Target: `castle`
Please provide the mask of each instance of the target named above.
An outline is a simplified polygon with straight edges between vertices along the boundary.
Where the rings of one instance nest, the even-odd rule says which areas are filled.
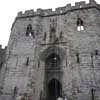
[[[50,9],[37,9],[37,11],[31,10],[25,11],[25,13],[19,12],[13,24],[11,29],[11,33],[8,44],[7,48],[4,49],[0,48],[0,78],[0,100],[14,100],[18,96],[28,95],[32,100],[56,100],[60,97],[64,99],[71,100],[100,100],[100,5],[95,2],[95,0],[90,0],[87,5],[84,1],[75,3],[75,6],[71,6],[71,4],[69,4],[64,7],[60,7],[53,11]]]

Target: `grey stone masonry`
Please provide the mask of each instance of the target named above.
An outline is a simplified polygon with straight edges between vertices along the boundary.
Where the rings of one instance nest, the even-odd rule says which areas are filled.
[[[3,69],[1,77],[2,95],[0,96],[0,100],[14,100],[20,96],[29,97],[33,100],[57,100],[58,97],[66,98],[68,100],[100,100],[100,43],[100,5],[95,2],[95,0],[91,0],[87,5],[84,1],[75,3],[75,6],[71,6],[71,4],[68,4],[64,7],[60,7],[55,9],[53,12],[52,9],[39,9],[35,12],[34,10],[28,10],[24,12],[26,13],[19,12],[13,24],[11,29],[11,33],[8,44],[5,57],[5,62],[3,65]]]
[[[2,93],[3,85],[5,73],[5,68],[3,67],[6,61],[5,59],[6,57],[6,51],[7,47],[3,48],[2,49],[2,45],[0,45],[0,96]]]

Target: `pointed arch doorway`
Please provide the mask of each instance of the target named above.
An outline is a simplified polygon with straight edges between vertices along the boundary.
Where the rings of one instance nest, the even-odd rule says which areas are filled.
[[[56,100],[57,98],[62,96],[62,87],[59,81],[60,80],[55,79],[51,79],[53,80],[50,80],[47,86],[47,100]]]

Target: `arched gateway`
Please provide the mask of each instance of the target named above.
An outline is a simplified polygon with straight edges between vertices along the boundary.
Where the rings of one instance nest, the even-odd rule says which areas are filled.
[[[15,100],[17,96],[21,96],[26,98],[26,95],[30,97],[33,100],[60,100],[63,98],[69,100],[100,100],[100,43],[100,4],[95,3],[98,0],[89,0],[89,3],[81,2],[76,2],[74,7],[69,4],[63,7],[59,7],[52,11],[52,9],[37,9],[37,11],[29,10],[25,11],[25,13],[19,12],[15,19],[11,29],[11,34],[9,40],[8,46],[4,50],[0,45],[0,100]],[[60,96],[61,98],[57,98]]]
[[[51,46],[44,50],[44,53],[43,51],[41,57],[43,57],[42,60],[44,59],[45,67],[45,79],[44,77],[45,81],[44,79],[45,83],[44,85],[45,89],[44,89],[46,96],[46,100],[57,100],[57,98],[62,96],[62,85],[61,81],[62,77],[62,66],[61,68],[63,60],[65,56],[64,55],[64,50],[61,48],[57,46]]]
[[[58,81],[60,80],[55,79],[51,79],[53,80],[50,80],[47,86],[47,93],[48,91],[47,99],[50,100],[56,100],[57,98],[62,96],[62,87],[60,82]]]

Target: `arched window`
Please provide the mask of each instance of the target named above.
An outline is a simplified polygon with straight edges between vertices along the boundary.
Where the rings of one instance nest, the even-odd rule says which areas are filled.
[[[77,21],[77,30],[80,31],[84,30],[84,25],[82,24],[84,24],[82,19],[80,18],[78,18]]]
[[[59,66],[60,64],[60,58],[57,54],[53,53],[47,57],[46,62],[46,66],[50,68],[54,68]]]
[[[26,36],[32,36],[34,39],[34,32],[32,28],[32,25],[30,23],[27,27],[26,34]]]
[[[32,25],[30,23],[27,28],[28,31],[31,31],[32,29]]]

